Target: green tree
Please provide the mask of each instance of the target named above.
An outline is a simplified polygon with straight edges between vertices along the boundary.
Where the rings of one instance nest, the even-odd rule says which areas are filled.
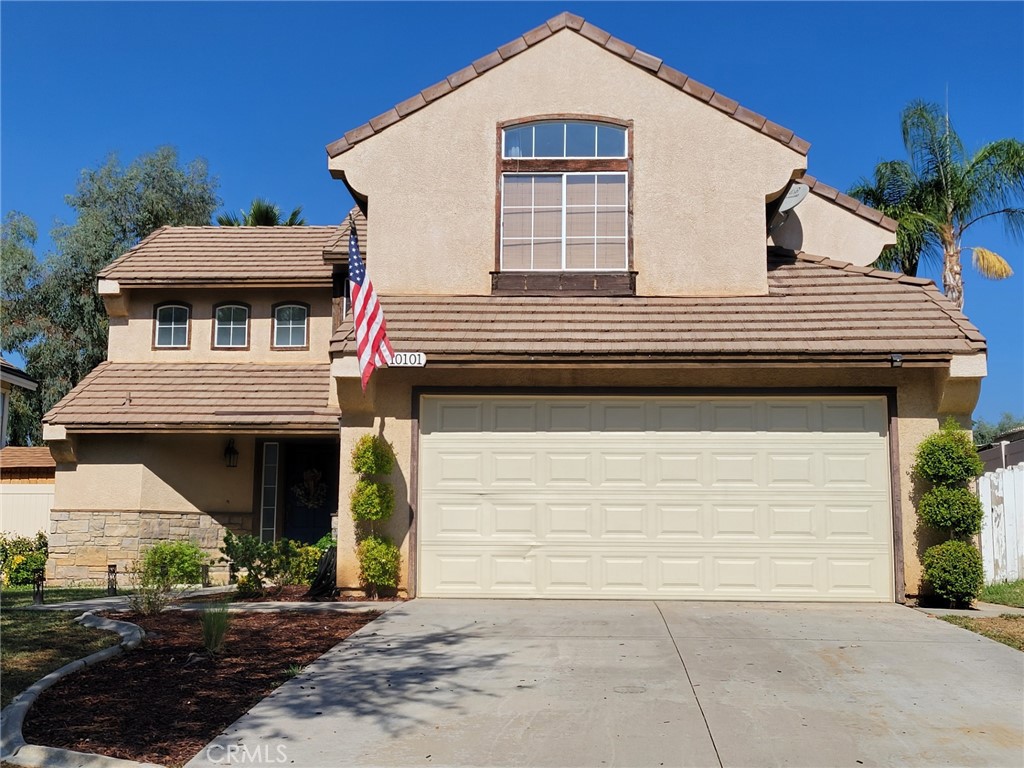
[[[301,217],[302,210],[301,206],[294,208],[286,219],[282,219],[282,213],[278,206],[263,198],[255,198],[251,203],[248,211],[242,210],[240,215],[233,213],[225,213],[217,216],[217,223],[222,226],[305,226],[305,219]]]
[[[123,166],[113,154],[99,168],[83,170],[74,193],[65,198],[77,215],[73,224],[58,224],[51,233],[55,248],[40,264],[34,254],[36,228],[29,218],[19,213],[8,213],[2,224],[3,266],[2,275],[3,349],[20,353],[26,360],[26,372],[40,383],[37,391],[12,398],[12,442],[39,444],[41,416],[106,357],[108,324],[103,305],[96,291],[97,273],[157,228],[169,225],[207,225],[220,202],[216,195],[216,180],[210,178],[205,162],[199,159],[182,166],[173,147],[162,147]]]
[[[975,445],[982,446],[993,443],[996,437],[1017,428],[1024,428],[1024,416],[1017,416],[1009,412],[1004,412],[998,421],[994,424],[984,419],[978,419],[973,422],[973,435]]]
[[[972,252],[972,264],[983,277],[1002,280],[1013,273],[1006,259],[982,246],[964,246],[964,234],[976,223],[994,217],[1002,220],[1011,236],[1019,238],[1024,231],[1024,141],[1005,139],[986,144],[973,154],[968,154],[948,118],[937,105],[915,100],[904,109],[901,118],[903,140],[909,159],[882,162],[876,167],[872,179],[863,179],[848,193],[899,221],[896,246],[878,260],[878,266],[916,274],[920,258],[941,258],[943,288],[948,298],[959,308],[964,304],[961,255],[965,247]]]

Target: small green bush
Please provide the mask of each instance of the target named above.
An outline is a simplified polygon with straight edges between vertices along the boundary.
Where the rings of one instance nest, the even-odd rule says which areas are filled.
[[[333,534],[326,534],[313,545],[316,548],[322,553],[332,549],[337,549],[338,544],[337,540]]]
[[[141,566],[143,582],[170,592],[175,585],[197,585],[202,583],[202,568],[208,561],[207,555],[192,541],[163,541],[143,550]]]
[[[37,572],[44,569],[48,553],[48,543],[46,533],[40,532],[33,537],[20,536],[9,534],[0,534],[0,581],[9,586],[31,585]]]
[[[135,611],[148,616],[160,613],[169,605],[174,596],[166,585],[148,577],[141,562],[135,561],[127,567],[127,573],[130,586],[130,593],[128,597],[129,606]]]
[[[275,579],[278,585],[311,584],[317,570],[321,554],[320,550],[313,546],[305,545],[282,537],[274,545],[273,566],[266,575],[270,578]]]
[[[981,553],[970,543],[958,540],[951,540],[931,547],[925,551],[923,558],[924,574],[936,594],[951,601],[956,606],[969,606],[982,588],[984,579]]]
[[[365,434],[357,442],[352,454],[352,469],[360,475],[389,475],[392,471],[394,464],[394,455],[392,447],[382,436]]]
[[[940,430],[926,438],[918,447],[915,456],[914,472],[919,478],[937,485],[952,486],[965,484],[984,472],[984,465],[980,458],[968,432],[961,429],[953,418],[949,417]]]
[[[238,579],[237,586],[239,594],[243,596],[257,596],[264,592],[264,580],[274,575],[275,547],[273,542],[262,542],[258,537],[250,535],[237,536],[226,530],[224,538],[224,545],[220,549],[222,562],[231,562],[238,571],[246,570],[246,575]]]
[[[223,649],[225,643],[226,635],[230,625],[230,614],[226,605],[204,609],[200,616],[204,646],[211,655],[219,654]]]
[[[387,519],[392,513],[394,508],[394,490],[388,483],[365,480],[359,480],[351,493],[350,507],[354,521],[378,521]]]
[[[248,573],[239,577],[236,583],[236,591],[238,596],[242,598],[253,598],[262,596],[265,591],[265,586],[262,581],[252,574]]]
[[[923,495],[918,504],[917,510],[919,518],[926,524],[935,528],[947,531],[959,536],[971,536],[980,532],[984,511],[980,500],[969,489],[961,487],[950,487],[937,485]]]
[[[386,538],[378,535],[370,535],[361,541],[358,547],[358,556],[360,564],[360,579],[369,594],[376,594],[380,587],[393,588],[398,586],[401,558],[399,547]]]

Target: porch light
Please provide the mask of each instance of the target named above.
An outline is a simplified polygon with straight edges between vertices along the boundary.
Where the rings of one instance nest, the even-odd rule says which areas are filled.
[[[238,466],[239,454],[238,450],[235,447],[234,439],[230,438],[224,451],[224,455],[225,467],[234,468]]]

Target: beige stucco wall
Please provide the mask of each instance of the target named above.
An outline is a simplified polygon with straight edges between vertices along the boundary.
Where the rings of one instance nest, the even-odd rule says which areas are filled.
[[[252,511],[255,438],[251,436],[233,436],[240,455],[238,468],[226,468],[223,457],[226,436],[157,434],[145,435],[81,435],[76,440],[77,465],[61,464],[57,466],[54,510],[123,510],[192,513],[212,512],[247,513]]]
[[[370,398],[361,395],[357,381],[340,379],[339,395],[345,407],[341,431],[341,451],[339,535],[339,586],[358,586],[358,567],[355,555],[355,528],[345,511],[346,501],[356,479],[348,465],[352,445],[365,433],[381,433],[393,444],[398,461],[391,480],[396,489],[396,510],[384,531],[402,546],[404,585],[408,585],[410,556],[409,496],[413,474],[412,386],[503,387],[529,387],[570,388],[581,394],[589,387],[665,387],[721,389],[722,394],[733,388],[897,388],[899,501],[902,511],[906,592],[914,596],[921,591],[920,552],[934,541],[919,539],[914,508],[915,486],[910,472],[916,447],[923,438],[937,429],[945,415],[938,414],[944,368],[741,369],[733,368],[664,370],[622,367],[587,371],[579,369],[546,371],[538,368],[503,371],[424,369],[418,371],[393,369],[376,373]],[[968,413],[953,414],[969,425]]]
[[[332,170],[343,171],[350,186],[369,199],[368,239],[372,241],[372,277],[379,293],[488,294],[495,261],[497,123],[511,119],[559,113],[587,114],[634,121],[633,214],[634,268],[638,271],[637,290],[642,295],[759,295],[768,292],[764,257],[766,197],[779,191],[806,162],[802,156],[571,32],[561,32],[498,66],[328,162]]]
[[[128,317],[111,317],[107,359],[122,362],[233,362],[293,363],[304,361],[329,362],[328,351],[332,328],[332,302],[330,289],[194,289],[136,289],[128,291]],[[308,349],[271,350],[274,304],[293,301],[310,305],[309,342]],[[250,349],[212,349],[214,306],[235,301],[250,305]],[[182,302],[192,305],[189,349],[154,349],[154,307],[165,302]]]
[[[811,193],[795,209],[791,210],[785,223],[774,232],[768,242],[780,247],[828,257],[866,267],[876,260],[885,246],[895,244],[896,240],[895,234],[837,205]]]

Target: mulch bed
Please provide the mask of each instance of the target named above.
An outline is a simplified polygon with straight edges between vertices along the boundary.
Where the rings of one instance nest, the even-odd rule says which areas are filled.
[[[206,595],[192,595],[180,601],[186,603],[245,602],[385,602],[405,601],[407,598],[393,597],[370,597],[362,595],[342,595],[326,601],[313,601],[303,597],[309,588],[303,585],[290,585],[279,587],[269,587],[264,595],[253,597],[241,597],[236,592],[218,593]]]
[[[289,678],[290,665],[305,666],[380,614],[376,613],[349,614],[292,612],[232,614],[223,654],[210,659],[203,645],[198,613],[172,611],[149,617],[123,612],[112,617],[141,625],[148,635],[141,648],[72,675],[43,693],[31,709],[23,729],[26,742],[171,766],[183,765],[228,726]]]

